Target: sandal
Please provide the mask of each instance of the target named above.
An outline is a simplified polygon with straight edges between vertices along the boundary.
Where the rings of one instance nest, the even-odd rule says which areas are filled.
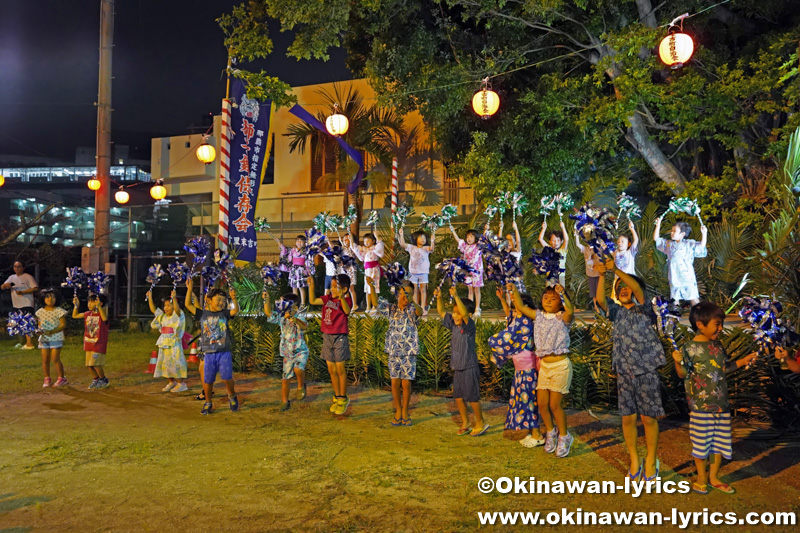
[[[729,485],[730,484],[720,483],[722,484],[713,485],[715,484],[710,484],[711,487],[724,493],[729,494],[733,494],[736,492],[734,488]]]
[[[206,400],[205,394],[204,391],[202,391],[194,398],[199,401],[203,401]],[[212,398],[214,397],[214,393],[212,391]]]
[[[403,418],[399,419],[396,417],[394,417],[391,423],[391,425],[397,427],[402,425]]]
[[[401,419],[400,421],[402,426],[408,427],[412,426],[412,422],[410,418],[406,419]]]
[[[633,481],[637,481],[639,478],[641,474],[642,476],[643,463],[640,463],[639,468],[635,474],[632,474],[629,469],[627,476]]]
[[[477,428],[470,433],[470,436],[475,437],[481,436],[483,435],[489,430],[490,426],[491,425],[487,424],[481,429],[480,428],[479,432]],[[478,431],[478,433],[475,433],[475,431]]]
[[[644,480],[648,482],[656,480],[659,476],[660,470],[660,463],[659,459],[656,459],[655,468],[655,472],[653,476],[651,477],[647,477],[643,471],[643,474]]]
[[[202,409],[200,414],[206,415],[210,414],[214,411],[213,406],[211,402],[205,402]]]
[[[466,428],[460,428],[457,433],[457,436],[463,436],[471,434],[472,428],[468,427]]]
[[[708,494],[708,488],[707,484],[705,484],[701,485],[697,483],[693,483],[692,486],[692,491],[699,494],[704,494],[702,495]]]

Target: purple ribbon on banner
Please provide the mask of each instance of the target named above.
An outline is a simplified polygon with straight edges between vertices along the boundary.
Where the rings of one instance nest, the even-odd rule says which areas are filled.
[[[348,184],[347,188],[348,194],[354,194],[364,177],[364,165],[362,155],[355,149],[348,144],[340,137],[333,136],[340,146],[359,166],[359,170],[355,178]],[[294,115],[321,131],[330,136],[324,124],[299,105],[294,105],[289,111]]]

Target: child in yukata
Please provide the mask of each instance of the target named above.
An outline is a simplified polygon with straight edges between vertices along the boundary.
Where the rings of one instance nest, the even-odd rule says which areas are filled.
[[[658,218],[655,225],[654,238],[656,248],[667,256],[668,274],[671,298],[677,302],[681,300],[689,301],[693,306],[700,302],[699,293],[693,262],[695,258],[702,258],[707,256],[707,226],[701,226],[701,242],[687,238],[691,233],[691,226],[685,222],[678,222],[672,227],[670,236],[672,240],[664,240],[660,235],[662,218]]]

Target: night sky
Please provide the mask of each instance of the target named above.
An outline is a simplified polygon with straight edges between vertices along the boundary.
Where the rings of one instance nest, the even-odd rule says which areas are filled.
[[[98,61],[100,0],[0,0],[0,154],[33,155],[73,159],[76,146],[95,146]],[[241,1],[223,0],[117,0],[114,39],[112,100],[114,109],[112,141],[149,149],[149,138],[188,133],[191,126],[201,127],[208,113],[218,114],[225,88],[222,76],[226,61],[223,37],[214,19]],[[328,63],[303,61],[287,58],[285,52],[292,39],[290,34],[279,32],[277,23],[269,31],[276,47],[269,59],[250,67],[259,67],[295,86],[349,79],[351,75],[344,65],[345,53],[340,50],[333,51]],[[138,152],[137,157],[150,155]]]

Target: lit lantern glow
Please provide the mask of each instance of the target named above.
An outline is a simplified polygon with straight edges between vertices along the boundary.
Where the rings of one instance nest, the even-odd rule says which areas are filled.
[[[331,135],[338,136],[346,134],[349,128],[349,121],[346,116],[339,113],[337,103],[334,106],[334,114],[328,117],[326,121],[326,129]]]
[[[126,204],[129,200],[130,198],[129,193],[124,190],[123,187],[119,187],[121,188],[115,193],[115,200],[120,204]]]
[[[87,183],[88,188],[93,191],[97,191],[101,188],[101,184],[100,180],[95,177],[92,177]]]
[[[5,180],[4,176],[0,175],[0,187],[4,186]]]
[[[498,111],[500,102],[498,94],[486,87],[484,87],[473,95],[472,104],[473,109],[482,119],[487,119]]]
[[[150,194],[152,198],[158,201],[164,199],[167,193],[166,189],[163,185],[163,182],[159,179],[154,186],[150,190]]]
[[[199,146],[196,151],[196,155],[199,161],[207,165],[211,163],[215,160],[216,154],[215,148],[205,142]]]
[[[692,38],[688,35],[676,30],[670,32],[661,42],[659,46],[659,56],[662,62],[673,69],[677,69],[683,67],[692,57],[694,50],[694,44]]]

